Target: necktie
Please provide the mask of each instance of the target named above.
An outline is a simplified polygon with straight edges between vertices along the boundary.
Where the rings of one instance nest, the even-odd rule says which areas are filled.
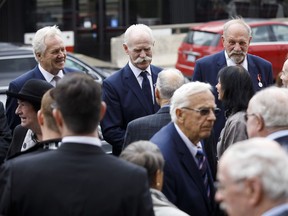
[[[58,82],[61,78],[60,77],[56,75],[56,76],[53,77],[54,82],[55,80],[55,84],[56,86]]]
[[[147,71],[144,71],[139,74],[143,77],[142,86],[142,90],[148,101],[148,102],[151,106],[151,108],[153,108],[153,104],[152,95],[149,79],[147,77]]]
[[[202,177],[204,185],[208,199],[210,196],[210,189],[208,179],[208,170],[206,157],[203,152],[202,149],[199,148],[197,151],[196,157],[198,160],[198,167]]]

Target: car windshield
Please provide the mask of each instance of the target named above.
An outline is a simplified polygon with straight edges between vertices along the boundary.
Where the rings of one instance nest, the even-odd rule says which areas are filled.
[[[187,35],[184,40],[184,42],[191,44],[193,44],[203,46],[216,46],[217,44],[218,38],[219,40],[218,34],[213,33],[209,32],[199,31],[189,31]]]

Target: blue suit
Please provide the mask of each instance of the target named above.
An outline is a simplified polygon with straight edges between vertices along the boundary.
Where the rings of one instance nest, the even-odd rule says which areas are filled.
[[[202,177],[194,158],[176,130],[174,124],[172,122],[165,126],[152,137],[150,141],[156,144],[160,149],[165,161],[164,172],[164,177],[163,192],[169,200],[173,203],[180,209],[190,215],[211,216],[215,214],[215,206],[214,197],[215,193],[211,173],[208,174],[208,179],[211,192],[209,200],[207,196]]]
[[[27,80],[34,79],[38,79],[45,80],[44,76],[42,74],[39,69],[38,64],[36,67],[29,71],[18,77],[14,80],[10,82],[9,86],[8,91],[15,92],[19,92]],[[8,124],[12,131],[13,131],[16,126],[21,123],[19,116],[15,114],[15,113],[17,106],[17,99],[13,97],[7,96],[6,105],[6,112],[7,120]],[[74,72],[75,70],[67,68],[64,68],[63,72],[64,74],[68,72]]]
[[[218,99],[218,95],[215,86],[217,85],[218,81],[217,77],[219,72],[223,67],[227,66],[225,56],[224,50],[215,54],[208,56],[202,58],[196,61],[196,63],[192,80],[195,81],[199,81],[203,82],[210,83],[214,89],[213,94],[215,95],[217,107],[221,108],[221,113],[217,117],[217,119],[214,126],[215,137],[217,141],[221,131],[225,124],[224,109],[221,103]],[[273,78],[272,67],[271,63],[255,55],[247,54],[248,70],[252,80],[255,92],[260,90],[268,86],[273,84]],[[262,84],[262,87],[259,86],[259,80]]]
[[[159,107],[155,100],[155,93],[154,96],[154,109],[152,110],[135,76],[130,68],[128,64],[126,66],[115,73],[106,79],[104,81],[102,86],[103,88],[102,96],[104,101],[106,102],[107,108],[106,114],[101,122],[101,127],[104,139],[113,146],[113,155],[119,155],[122,149],[125,134],[127,125],[129,122],[137,118],[148,115],[153,114],[158,111]],[[157,78],[159,72],[163,69],[150,65],[151,69],[153,84],[156,83]]]

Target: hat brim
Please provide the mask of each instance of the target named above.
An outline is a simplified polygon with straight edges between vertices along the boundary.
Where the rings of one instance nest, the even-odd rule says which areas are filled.
[[[43,98],[33,96],[31,95],[26,95],[19,93],[17,93],[13,92],[7,91],[6,92],[7,95],[21,100],[30,102],[35,103],[41,103],[41,99]]]

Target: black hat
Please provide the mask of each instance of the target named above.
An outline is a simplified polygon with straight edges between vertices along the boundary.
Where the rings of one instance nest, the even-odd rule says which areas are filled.
[[[46,91],[54,87],[51,84],[46,81],[38,79],[31,79],[25,82],[25,83],[19,92],[19,93],[12,92],[10,91],[6,91],[6,94],[9,96],[25,101],[27,101],[34,105],[35,104],[41,104],[41,100]]]

